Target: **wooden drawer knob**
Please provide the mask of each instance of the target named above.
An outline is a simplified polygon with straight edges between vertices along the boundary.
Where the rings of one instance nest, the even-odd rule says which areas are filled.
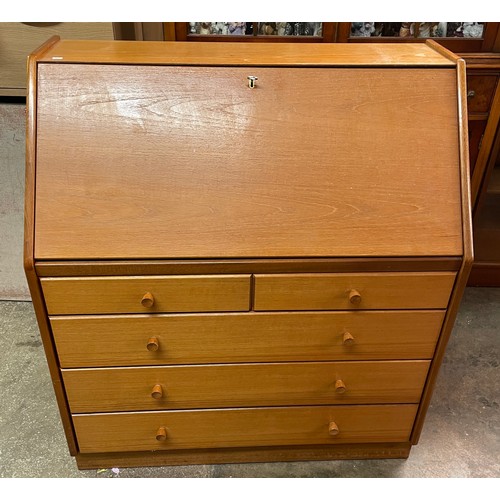
[[[350,345],[354,344],[355,341],[353,336],[351,333],[347,332],[346,331],[343,335],[343,339],[342,341],[343,345]]]
[[[337,436],[339,433],[340,432],[338,427],[336,423],[332,421],[329,425],[329,434],[332,436]]]
[[[346,387],[343,381],[339,379],[335,382],[335,392],[341,394],[346,392]]]
[[[150,308],[154,305],[154,299],[153,295],[149,292],[146,292],[142,298],[141,300],[141,304],[143,307]]]
[[[352,304],[356,305],[360,304],[361,300],[361,296],[359,292],[357,290],[353,289],[352,288],[349,292],[349,300]]]
[[[162,387],[160,384],[156,384],[153,388],[151,393],[151,397],[155,399],[161,399],[163,395],[163,392]]]
[[[157,338],[156,337],[152,337],[148,339],[147,346],[147,350],[151,352],[157,351],[159,348],[159,342]]]
[[[157,430],[156,436],[156,440],[159,441],[165,441],[167,438],[167,431],[166,427],[162,426]]]

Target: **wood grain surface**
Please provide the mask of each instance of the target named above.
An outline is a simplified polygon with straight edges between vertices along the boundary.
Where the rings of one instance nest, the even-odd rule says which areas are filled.
[[[459,58],[459,56],[433,39],[426,39],[425,44],[450,61],[456,64],[456,63]]]
[[[349,404],[419,403],[430,361],[398,361],[360,362],[214,364],[189,366],[136,368],[108,368],[63,370],[63,379],[72,413],[172,409],[302,405]]]
[[[115,64],[143,64],[253,66],[288,66],[293,65],[316,66],[435,66],[439,67],[452,66],[452,62],[433,48],[420,44],[395,44],[391,45],[371,43],[367,46],[361,46],[350,44],[308,44],[304,47],[297,43],[269,44],[256,44],[224,42],[223,44],[202,42],[193,43],[187,42],[143,42],[139,44],[132,42],[81,41],[63,40],[41,60],[45,62],[63,61],[64,63],[71,62]]]
[[[431,359],[444,317],[444,311],[392,311],[288,313],[211,314],[91,316],[78,316],[50,317],[60,363],[63,368],[174,364],[291,361],[373,360],[382,359]],[[147,345],[152,336],[158,341],[158,350],[149,352]],[[350,332],[355,340],[349,345],[342,344],[345,332]],[[198,348],[203,341],[203,349]]]
[[[333,444],[339,443],[402,442],[408,440],[418,405],[354,405],[350,406],[325,406],[208,410],[192,410],[127,413],[81,414],[72,416],[81,453],[198,448],[220,448],[246,446]],[[167,440],[156,441],[156,432],[161,425],[167,428]],[[328,429],[331,421],[335,421],[340,431],[336,437],[329,436]]]
[[[36,232],[35,254],[38,259],[170,258],[381,256],[454,256],[462,254],[459,194],[457,95],[454,69],[306,68],[251,68],[259,79],[255,90],[248,89],[249,68],[215,68],[57,64],[39,65]]]
[[[72,278],[42,278],[41,283],[49,314],[87,314],[165,312],[248,311],[250,306],[250,275],[218,275],[204,276],[156,276]],[[144,295],[149,293],[154,299],[151,306],[143,304]]]
[[[257,462],[272,462],[324,460],[371,459],[403,459],[408,457],[411,446],[408,441],[398,443],[383,443],[318,445],[230,448],[155,451],[155,453],[147,452],[80,453],[75,457],[79,469],[93,469],[119,467],[146,467],[179,465]]]
[[[354,273],[332,274],[272,274],[255,276],[255,292],[254,306],[255,310],[304,310],[359,309],[407,309],[430,308],[446,308],[448,304],[455,279],[457,273],[444,272],[440,273]],[[360,303],[353,303],[349,298],[354,289],[360,294]]]
[[[237,259],[143,260],[71,261],[37,261],[35,268],[39,277],[93,276],[144,275],[225,274],[270,273],[347,272],[407,271],[411,272],[420,271],[458,271],[461,267],[461,257],[452,257],[412,258],[408,257],[400,258],[373,258],[369,259],[351,258],[311,258],[289,259]]]
[[[71,450],[88,456],[87,465],[118,452],[133,453],[163,450],[208,457],[210,449],[226,450],[241,458],[265,447],[320,447],[395,443],[401,455],[417,442],[472,260],[464,62],[433,44],[319,46],[216,44],[152,44],[59,42],[51,47],[40,63],[31,62],[32,105],[37,100],[36,119],[31,111],[28,182],[29,233],[25,245],[34,249],[25,263],[35,293],[52,371]],[[175,270],[176,261],[198,276],[145,276],[35,277],[34,259],[62,264],[63,273],[85,262],[105,274],[116,274],[116,269]],[[461,263],[460,272],[432,272],[423,265],[428,258]],[[415,259],[415,273],[383,268],[400,259]],[[324,259],[345,261],[344,272],[325,271]],[[72,412],[72,427],[55,355],[57,351]],[[317,259],[309,274],[300,269],[306,259]],[[216,263],[215,271],[201,271],[200,261]],[[283,312],[208,313],[212,311],[248,311],[252,309]],[[368,269],[372,258],[388,273]],[[247,87],[250,74],[258,77],[256,89]],[[348,267],[362,261],[359,270]]]
[[[58,37],[54,36],[48,40],[29,56],[27,62],[28,70],[26,108],[26,155],[24,205],[24,231],[23,264],[41,337],[50,375],[70,454],[74,456],[78,451],[73,426],[58,364],[57,356],[39,278],[36,274],[34,252],[34,231],[35,181],[36,155],[36,134],[37,58],[53,44],[58,42]]]

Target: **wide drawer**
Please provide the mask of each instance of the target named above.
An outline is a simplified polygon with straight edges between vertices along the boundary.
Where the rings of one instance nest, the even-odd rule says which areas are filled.
[[[255,276],[255,297],[254,306],[255,310],[314,310],[349,309],[402,309],[443,308],[447,307],[456,274],[452,272],[420,273],[354,273],[332,274],[272,274]]]
[[[71,412],[76,413],[93,412],[171,409],[332,404],[395,403],[418,403],[425,383],[430,361],[388,361],[384,362],[349,362],[246,364],[206,365],[138,368],[111,368],[63,370],[63,377]]]
[[[300,312],[185,314],[163,315],[69,316],[50,318],[61,367],[137,366],[142,365],[239,362],[302,361],[401,359],[432,359],[444,316],[444,310],[419,311]]]
[[[250,275],[201,275],[199,276],[143,276],[127,277],[53,278],[42,278],[41,283],[49,314],[87,314],[163,312],[249,311],[250,297]]]
[[[328,406],[206,410],[193,410],[73,415],[73,421],[81,453],[131,451],[259,446],[386,442],[408,442],[418,405],[369,405],[365,406]]]

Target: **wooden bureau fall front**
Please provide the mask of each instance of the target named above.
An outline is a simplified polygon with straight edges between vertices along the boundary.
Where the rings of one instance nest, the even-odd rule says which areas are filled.
[[[405,457],[418,441],[440,364],[472,262],[465,97],[465,63],[436,44],[350,45],[62,41],[54,37],[29,57],[25,267],[69,447],[80,468],[119,466],[350,458]]]

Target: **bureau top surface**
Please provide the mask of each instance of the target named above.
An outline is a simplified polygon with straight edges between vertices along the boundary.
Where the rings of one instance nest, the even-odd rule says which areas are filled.
[[[462,255],[461,209],[456,71],[452,68],[361,68],[221,67],[105,64],[40,64],[37,73],[35,220],[35,259],[117,259],[174,258],[449,256]],[[105,57],[90,44],[81,46],[89,60]],[[249,75],[258,77],[256,88],[248,88]],[[57,46],[44,59],[54,56]]]
[[[45,62],[67,62],[123,64],[200,65],[248,66],[355,66],[453,66],[454,63],[431,47],[422,43],[408,44],[301,44],[294,43],[264,44],[247,43],[171,42],[90,41],[62,40],[50,48],[38,61]]]

